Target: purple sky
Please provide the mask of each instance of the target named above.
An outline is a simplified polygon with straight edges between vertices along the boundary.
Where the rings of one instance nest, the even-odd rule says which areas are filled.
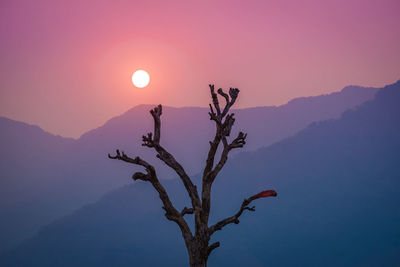
[[[209,102],[208,83],[213,82],[219,87],[235,86],[241,88],[241,94],[237,107],[283,104],[293,97],[323,94],[338,90],[347,85],[380,86],[400,80],[400,1],[368,0],[350,1],[249,1],[56,1],[52,0],[36,1],[2,0],[0,4],[1,57],[0,68],[0,115],[38,125],[52,133],[75,137],[138,104],[150,103],[177,106],[206,106]],[[147,70],[151,77],[151,84],[145,89],[134,88],[130,80],[133,72],[139,68]]]

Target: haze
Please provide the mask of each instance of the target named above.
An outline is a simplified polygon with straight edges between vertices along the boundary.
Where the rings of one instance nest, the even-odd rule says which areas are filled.
[[[280,105],[295,97],[315,95],[337,91],[347,85],[382,86],[398,80],[400,71],[400,1],[188,1],[184,2],[160,1],[90,1],[79,2],[63,1],[4,1],[0,3],[1,60],[0,65],[0,115],[38,125],[52,133],[70,137],[78,137],[87,130],[103,124],[107,119],[124,112],[135,105],[159,103],[171,106],[205,106],[209,103],[207,85],[210,81],[221,87],[238,86],[243,93],[237,107],[268,105]],[[139,90],[132,85],[131,76],[135,69],[145,69],[150,73],[152,81],[145,90]]]

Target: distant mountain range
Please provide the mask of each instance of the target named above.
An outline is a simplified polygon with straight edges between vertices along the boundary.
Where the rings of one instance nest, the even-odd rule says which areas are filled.
[[[400,264],[400,147],[400,82],[380,89],[374,100],[368,101],[359,107],[347,111],[339,118],[313,123],[293,136],[256,151],[240,153],[232,159],[216,182],[214,190],[213,222],[235,212],[243,199],[263,189],[274,189],[279,192],[277,198],[256,201],[257,211],[243,215],[240,225],[233,225],[218,233],[216,240],[221,241],[221,247],[215,250],[210,258],[209,266],[383,266],[394,266]],[[183,266],[187,264],[186,252],[177,227],[164,218],[159,199],[149,184],[141,182],[124,187],[107,195],[97,202],[87,206],[45,227],[34,237],[3,257],[2,262],[5,266],[35,265],[41,266]],[[181,208],[187,201],[179,180],[164,181],[173,199]]]
[[[0,117],[0,145],[3,152],[0,158],[0,237],[0,250],[11,248],[26,238],[33,235],[39,228],[55,220],[72,212],[83,205],[97,200],[105,193],[131,183],[129,177],[132,171],[131,166],[123,166],[106,158],[106,154],[120,148],[131,154],[138,154],[155,164],[163,178],[172,178],[173,174],[155,158],[154,152],[141,146],[141,136],[152,130],[152,120],[148,111],[152,106],[141,105],[133,108],[122,115],[109,120],[106,124],[85,134],[77,140],[64,138],[46,133],[38,127]],[[346,110],[353,108],[372,98],[379,89],[350,86],[339,92],[320,96],[294,99],[285,105],[274,107],[260,107],[236,110],[237,125],[234,129],[247,131],[249,135],[246,150],[250,151],[272,144],[295,134],[312,122],[337,118]],[[214,131],[212,122],[208,119],[207,108],[180,108],[164,107],[162,131],[162,141],[190,173],[198,173],[204,163],[209,141]]]

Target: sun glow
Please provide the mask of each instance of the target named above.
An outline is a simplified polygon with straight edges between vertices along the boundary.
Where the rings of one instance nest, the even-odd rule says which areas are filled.
[[[139,88],[143,88],[147,86],[148,85],[150,81],[150,77],[148,73],[146,71],[142,70],[136,70],[132,76],[132,81],[134,85],[135,86]]]

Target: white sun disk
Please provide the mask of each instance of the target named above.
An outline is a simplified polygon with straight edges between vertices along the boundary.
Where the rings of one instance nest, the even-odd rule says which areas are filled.
[[[132,76],[132,81],[134,85],[135,86],[139,88],[143,88],[147,86],[149,84],[150,78],[149,74],[146,71],[142,70],[136,70]]]

